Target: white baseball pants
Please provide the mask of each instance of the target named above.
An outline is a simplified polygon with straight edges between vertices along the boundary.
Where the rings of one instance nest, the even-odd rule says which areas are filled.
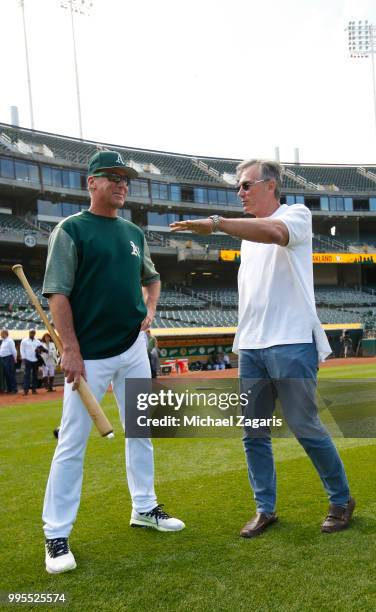
[[[55,375],[55,367],[50,365],[43,365],[42,368],[43,377],[54,377]]]
[[[46,538],[68,537],[75,521],[79,506],[82,486],[84,457],[88,438],[92,425],[92,421],[83,404],[77,391],[72,392],[72,385],[65,382],[63,412],[57,447],[53,458],[45,496],[43,512],[44,531]],[[145,333],[141,331],[138,339],[130,348],[120,355],[106,359],[85,361],[87,381],[97,400],[101,401],[111,381],[119,411],[120,419],[124,429],[125,413],[125,378],[151,378],[150,367],[146,347]],[[158,504],[154,489],[154,470],[153,447],[150,439],[127,438],[125,445],[126,467],[127,478],[133,507],[137,512],[148,512]]]

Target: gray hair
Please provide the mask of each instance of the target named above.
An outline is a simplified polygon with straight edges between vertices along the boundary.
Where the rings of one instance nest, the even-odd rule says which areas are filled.
[[[238,180],[243,171],[250,167],[255,165],[259,167],[260,173],[260,179],[267,180],[271,179],[275,180],[276,184],[275,190],[274,194],[276,199],[279,200],[281,194],[283,175],[283,166],[275,161],[270,160],[254,159],[246,160],[240,163],[236,168],[236,175]]]

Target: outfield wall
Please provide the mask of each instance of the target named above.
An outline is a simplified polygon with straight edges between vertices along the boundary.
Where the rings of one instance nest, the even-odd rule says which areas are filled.
[[[186,328],[152,329],[152,334],[157,337],[162,359],[171,358],[188,358],[190,362],[198,360],[206,361],[210,354],[217,352],[228,353],[232,362],[237,361],[237,356],[231,351],[236,328],[212,328]],[[331,324],[323,325],[328,337],[333,352],[333,356],[340,357],[343,347],[341,339],[345,331],[351,339],[354,357],[359,353],[364,330],[360,323],[349,323],[347,324]],[[372,356],[369,352],[366,356]],[[371,346],[368,350],[373,350]]]
[[[232,348],[236,327],[193,327],[191,328],[152,328],[152,335],[157,336],[161,359],[187,358],[190,363],[197,360],[206,361],[212,353],[223,353],[228,354],[233,364],[237,362],[237,355],[232,352]],[[346,324],[327,324],[322,326],[326,331],[333,353],[334,357],[342,357],[343,345],[340,341],[345,331],[351,339],[353,356],[358,356],[365,352],[365,356],[376,356],[376,341],[372,339],[363,340],[363,326],[359,323],[350,323]],[[29,330],[9,330],[10,335],[18,346],[21,339],[28,336]],[[41,338],[46,330],[37,330],[37,337]]]

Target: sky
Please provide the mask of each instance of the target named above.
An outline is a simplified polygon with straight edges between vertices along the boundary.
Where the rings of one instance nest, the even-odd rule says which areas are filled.
[[[275,157],[275,147],[279,146],[281,162],[293,162],[296,146],[302,163],[376,163],[376,132],[371,59],[352,59],[348,56],[346,24],[350,20],[367,19],[376,25],[376,2],[368,0],[244,0],[93,0],[90,15],[74,15],[84,138],[113,144],[197,155],[232,158]],[[60,7],[60,0],[24,0],[30,67],[35,129],[77,137],[79,132],[70,12]],[[31,127],[22,18],[19,0],[0,0],[1,35],[0,40],[0,122],[11,123],[10,106],[18,106],[21,127]]]

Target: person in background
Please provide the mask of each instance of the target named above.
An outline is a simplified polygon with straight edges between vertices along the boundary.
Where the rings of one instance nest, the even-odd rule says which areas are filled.
[[[56,390],[53,387],[54,380],[55,374],[55,369],[57,362],[57,354],[55,346],[49,334],[45,333],[41,340],[41,348],[45,350],[41,350],[41,356],[44,363],[42,367],[43,377],[43,382],[45,389],[46,387],[47,392],[52,392]]]
[[[24,379],[23,383],[24,395],[27,396],[31,385],[33,395],[37,393],[38,379],[38,358],[36,352],[36,350],[41,344],[39,340],[35,338],[36,330],[34,329],[29,329],[29,338],[24,338],[21,342],[20,348],[21,358],[24,364]]]
[[[146,330],[147,348],[149,354],[156,345],[157,341],[156,337],[151,334],[151,330],[150,329]]]
[[[223,356],[223,361],[225,365],[225,369],[231,369],[232,367],[229,356],[225,353]]]
[[[0,356],[8,394],[14,394],[18,393],[15,372],[15,366],[17,359],[17,353],[14,341],[9,337],[9,333],[7,329],[3,328],[1,331],[2,342],[0,348]]]
[[[146,330],[147,352],[150,364],[152,378],[156,378],[157,374],[157,369],[159,369],[159,354],[157,346],[157,341],[156,337],[151,334],[151,329]]]
[[[156,338],[154,338],[155,342],[155,343],[149,354],[149,358],[150,362],[152,378],[156,378],[160,370],[159,350],[158,346],[158,342]]]
[[[223,352],[222,352],[218,354],[217,361],[215,369],[218,370],[223,370],[225,369],[225,365],[224,356]]]

